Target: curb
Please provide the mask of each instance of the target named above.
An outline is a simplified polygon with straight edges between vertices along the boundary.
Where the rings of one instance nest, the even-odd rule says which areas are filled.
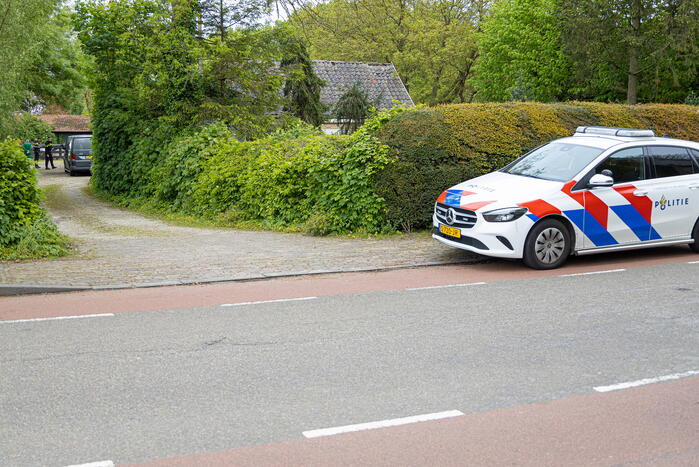
[[[0,284],[0,296],[10,296],[90,291],[122,290],[127,289],[164,287],[173,286],[200,285],[230,282],[248,282],[272,279],[347,273],[368,272],[376,272],[405,269],[465,264],[489,263],[489,259],[482,257],[473,257],[473,258],[458,260],[390,266],[366,268],[357,268],[338,270],[328,270],[306,271],[269,274],[263,274],[259,276],[251,276],[236,278],[219,278],[185,281],[170,281],[136,284],[118,284],[103,286],[81,286],[73,287],[30,285],[18,285]]]
[[[53,286],[31,285],[8,285],[0,284],[0,297],[5,296],[15,296],[20,295],[41,294],[71,292],[76,292],[80,291],[91,290],[92,288],[88,286],[84,287],[73,287]]]

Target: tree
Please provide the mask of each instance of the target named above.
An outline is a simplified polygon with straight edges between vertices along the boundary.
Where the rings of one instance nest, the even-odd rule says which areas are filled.
[[[64,6],[54,12],[38,33],[39,44],[37,56],[28,67],[26,79],[27,94],[24,99],[24,108],[28,110],[36,106],[56,105],[64,108],[72,113],[81,113],[84,109],[87,90],[87,83],[84,75],[88,66],[88,59],[83,53],[79,43],[74,36],[71,23],[73,14]]]
[[[533,100],[547,102],[565,98],[569,82],[571,63],[564,53],[560,41],[560,29],[553,12],[556,0],[499,0],[494,4],[492,13],[483,26],[483,33],[479,40],[479,57],[477,61],[475,75],[472,82],[477,91],[477,100],[484,101]]]
[[[326,83],[315,74],[305,43],[293,37],[287,46],[287,51],[280,65],[286,76],[286,80],[283,89],[284,96],[288,101],[285,110],[304,121],[314,126],[320,126],[324,120],[325,107],[320,100],[321,87]]]
[[[207,35],[217,35],[223,39],[231,28],[249,26],[256,23],[268,10],[268,2],[265,0],[198,0],[198,10],[200,15],[201,29]]]
[[[26,96],[27,90],[26,83],[30,66],[39,53],[42,43],[40,32],[41,26],[48,21],[49,17],[59,0],[4,0],[0,6],[0,72],[0,118],[6,118],[11,112],[19,109],[22,99]]]
[[[576,80],[580,97],[610,100],[621,100],[624,95],[628,104],[636,104],[639,99],[661,101],[680,101],[686,95],[689,85],[696,80],[697,65],[699,61],[699,0],[560,0],[556,11],[561,22],[564,46],[576,65]]]
[[[477,55],[475,38],[479,19],[485,10],[486,0],[333,0],[317,4],[292,1],[289,22],[308,45],[311,59],[375,62],[392,62],[415,102],[432,104],[469,101],[473,94],[467,82],[472,73],[472,65]]]
[[[346,91],[339,99],[334,109],[334,115],[339,125],[342,134],[350,134],[357,130],[364,122],[372,105],[366,92],[359,83],[356,83]]]

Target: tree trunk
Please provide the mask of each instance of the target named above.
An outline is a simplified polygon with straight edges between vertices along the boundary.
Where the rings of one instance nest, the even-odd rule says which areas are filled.
[[[631,46],[629,49],[629,65],[628,72],[627,95],[627,103],[632,105],[637,103],[638,79],[639,66],[638,61],[638,56],[639,52],[637,46]]]
[[[641,23],[641,0],[634,0],[630,21],[631,25],[631,38],[628,51],[629,57],[628,73],[627,92],[627,103],[632,105],[637,103],[638,85],[639,70],[640,40],[641,33],[640,29]]]

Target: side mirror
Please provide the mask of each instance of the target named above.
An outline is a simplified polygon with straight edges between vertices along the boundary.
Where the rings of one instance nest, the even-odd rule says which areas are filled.
[[[610,187],[615,183],[612,177],[602,174],[596,174],[592,176],[588,183],[588,187],[592,188],[601,187]]]

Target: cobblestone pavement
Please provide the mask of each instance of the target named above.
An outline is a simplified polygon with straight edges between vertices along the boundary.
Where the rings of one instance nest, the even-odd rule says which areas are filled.
[[[64,173],[60,160],[53,171],[38,170],[40,186],[58,185],[60,189],[52,197],[49,212],[61,231],[78,241],[78,253],[62,259],[26,262],[0,262],[0,284],[24,285],[99,286],[134,286],[158,283],[184,283],[275,275],[416,265],[443,262],[475,261],[477,256],[441,245],[426,235],[407,235],[384,239],[327,238],[285,233],[180,227],[112,207],[89,196],[83,190],[89,180],[87,176],[71,177]]]

